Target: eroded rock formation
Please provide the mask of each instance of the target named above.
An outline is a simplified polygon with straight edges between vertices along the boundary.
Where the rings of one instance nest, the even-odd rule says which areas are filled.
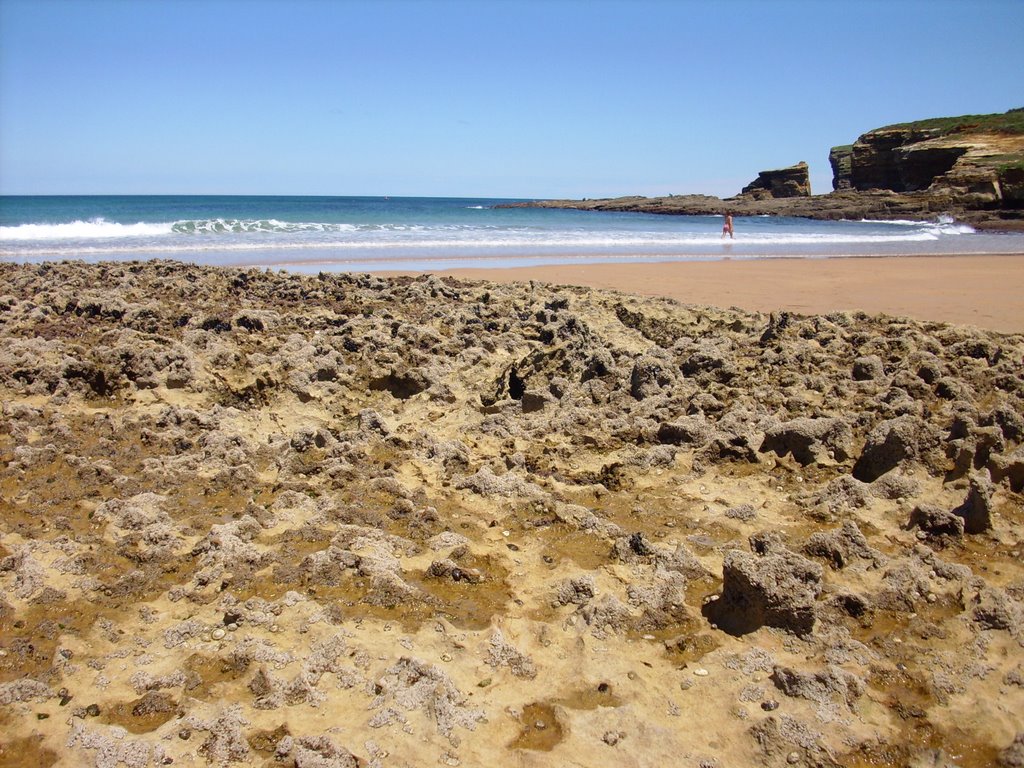
[[[994,116],[965,117],[938,121],[924,121],[873,130],[859,137],[849,150],[849,175],[842,173],[846,155],[842,148],[833,148],[835,176],[834,188],[842,188],[844,179],[855,190],[887,190],[901,193],[928,190],[935,196],[948,200],[948,205],[974,209],[995,208],[1019,209],[1024,203],[1024,189],[1021,185],[1024,170],[1020,166],[1024,153],[1024,133],[1010,130],[987,119]]]
[[[1024,423],[1024,336],[858,314],[768,316],[543,284],[505,286],[433,277],[310,276],[156,263],[0,267],[0,764],[44,766],[265,765],[333,766],[561,764],[728,765],[933,765],[945,753],[1016,765],[1024,697],[1024,511],[1020,470]]]
[[[763,173],[737,196],[725,199],[697,194],[650,198],[637,196],[611,199],[559,200],[508,204],[514,206],[551,207],[687,215],[720,215],[730,210],[734,215],[778,215],[825,219],[932,219],[945,214],[982,228],[1024,230],[1024,110],[1016,109],[1004,114],[942,118],[886,127],[864,133],[854,144],[833,147],[828,158],[833,172],[833,193],[811,196],[805,164]]]
[[[741,196],[749,196],[755,199],[805,197],[811,194],[808,163],[802,161],[793,166],[781,169],[761,171],[756,179],[741,190]]]

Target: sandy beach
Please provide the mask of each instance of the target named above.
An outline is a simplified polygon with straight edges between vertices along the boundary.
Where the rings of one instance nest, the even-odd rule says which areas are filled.
[[[297,275],[174,263],[0,265],[0,768],[218,767],[409,768],[420,766],[746,766],[828,768],[1021,765],[1024,750],[1024,336],[934,321],[977,305],[983,319],[1019,325],[1020,309],[998,313],[998,298],[1019,276],[1019,260],[1010,259],[732,263],[529,270],[533,284],[488,271],[478,282],[439,276]],[[918,310],[928,321],[838,311],[871,300],[896,315]],[[614,285],[617,291],[555,285],[583,281]],[[694,304],[711,299],[760,311]],[[898,281],[918,286],[910,305]]]
[[[1024,103],[1024,2],[667,2],[663,0],[127,2],[0,2],[0,768],[1024,768]]]
[[[804,314],[825,314],[836,311],[855,311],[969,325],[1009,333],[1024,332],[1024,255],[1004,256],[927,256],[862,258],[725,260],[721,261],[544,266],[497,270],[454,270],[445,274],[504,283],[532,280],[618,290],[639,295],[668,297],[687,303],[739,308],[760,312],[789,311]]]

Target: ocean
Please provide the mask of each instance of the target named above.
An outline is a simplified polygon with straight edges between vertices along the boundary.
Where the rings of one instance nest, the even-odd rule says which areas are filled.
[[[0,196],[0,261],[27,263],[73,259],[88,261],[171,259],[207,265],[284,269],[297,272],[339,271],[436,270],[464,267],[494,268],[552,264],[794,257],[815,258],[873,255],[1024,253],[1024,234],[978,232],[949,219],[931,222],[821,221],[782,217],[736,217],[735,240],[721,240],[721,216],[679,216],[496,207],[509,200],[465,198],[210,196]]]

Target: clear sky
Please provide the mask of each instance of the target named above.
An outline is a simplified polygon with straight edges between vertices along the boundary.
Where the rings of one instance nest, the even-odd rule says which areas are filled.
[[[0,194],[182,193],[589,197],[701,193],[731,196],[763,170],[808,161],[815,193],[831,191],[828,150],[876,127],[926,117],[997,112],[1024,105],[1024,0],[723,0],[716,2],[658,0],[376,0],[0,0]]]

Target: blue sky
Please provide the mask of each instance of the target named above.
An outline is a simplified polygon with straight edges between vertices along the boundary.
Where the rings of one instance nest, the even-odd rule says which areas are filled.
[[[875,127],[925,117],[998,112],[1024,104],[1024,0],[695,1],[529,0],[458,1],[200,0],[0,0],[0,194],[184,193],[586,197],[696,193],[733,195],[762,170],[808,161],[815,193],[831,190],[828,149]]]

